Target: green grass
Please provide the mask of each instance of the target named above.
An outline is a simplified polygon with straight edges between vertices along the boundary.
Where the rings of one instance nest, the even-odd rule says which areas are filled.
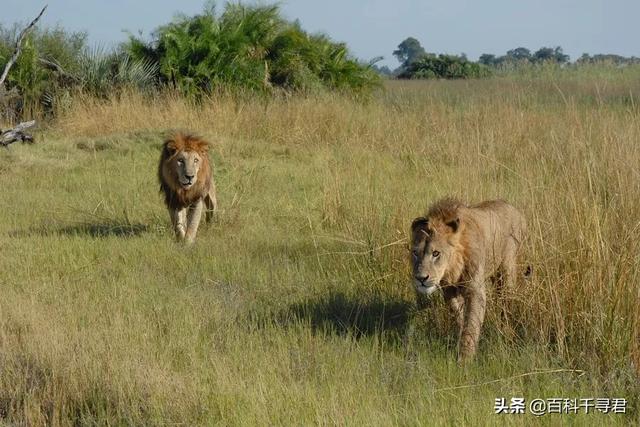
[[[557,89],[547,84],[494,79],[482,82],[408,82],[364,103],[338,97],[236,103],[227,99],[211,100],[196,108],[178,99],[149,101],[135,97],[107,104],[83,103],[45,131],[36,145],[16,145],[0,152],[0,183],[4,202],[0,216],[0,422],[40,425],[163,425],[181,422],[188,425],[495,425],[626,425],[640,422],[638,394],[639,274],[638,246],[640,203],[638,110],[629,110],[622,98],[626,83],[611,87],[599,104],[587,96],[598,81],[562,81]],[[508,339],[493,307],[489,309],[476,362],[463,370],[455,364],[455,330],[439,297],[427,311],[416,312],[409,276],[406,242],[410,221],[436,199],[450,193],[473,201],[501,196],[525,210],[532,233],[525,260],[534,265],[534,279],[520,283],[509,299],[517,336]],[[215,143],[212,151],[221,210],[214,224],[201,228],[193,248],[175,244],[155,176],[163,130],[173,126],[193,128]],[[628,415],[494,415],[495,397],[536,398],[627,397]]]

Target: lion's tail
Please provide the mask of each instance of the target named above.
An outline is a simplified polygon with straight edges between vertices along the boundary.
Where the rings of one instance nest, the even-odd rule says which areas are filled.
[[[523,276],[527,279],[531,278],[533,273],[533,268],[531,265],[527,265],[525,270],[523,274]]]

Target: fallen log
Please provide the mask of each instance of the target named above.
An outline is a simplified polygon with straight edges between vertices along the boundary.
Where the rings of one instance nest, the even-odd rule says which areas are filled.
[[[34,142],[33,136],[23,131],[35,125],[37,121],[33,120],[32,121],[24,122],[19,124],[13,128],[4,131],[0,130],[0,146],[6,147],[11,144],[18,141],[30,143]]]
[[[57,73],[59,78],[62,82],[71,83],[79,82],[80,78],[64,70],[61,65],[54,61],[51,61],[44,58],[38,58],[39,63],[45,68],[53,71]]]

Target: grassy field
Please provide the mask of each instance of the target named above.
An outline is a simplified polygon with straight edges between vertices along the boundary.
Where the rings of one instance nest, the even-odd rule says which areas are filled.
[[[640,418],[640,82],[633,73],[491,79],[486,81],[393,83],[371,99],[357,101],[341,96],[256,100],[221,97],[195,105],[168,95],[151,99],[128,93],[110,101],[78,100],[40,134],[37,145],[16,145],[0,152],[0,286],[0,423],[35,425],[496,425],[638,425]],[[428,309],[417,313],[410,283],[407,242],[409,224],[432,202],[449,194],[471,201],[501,197],[524,210],[531,230],[523,261],[534,266],[534,275],[507,295],[515,330],[506,330],[490,301],[477,361],[463,370],[456,365],[453,324],[439,296]],[[214,224],[201,230],[194,248],[175,244],[158,189],[156,167],[163,132],[174,127],[194,130],[211,141],[221,210]],[[626,397],[628,414],[494,415],[494,400],[499,397],[552,398]]]

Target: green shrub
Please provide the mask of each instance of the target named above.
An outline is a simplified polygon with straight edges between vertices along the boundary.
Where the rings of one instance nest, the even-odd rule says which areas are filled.
[[[81,54],[77,75],[77,86],[84,92],[99,97],[105,97],[122,88],[132,88],[143,90],[154,86],[157,82],[158,70],[157,64],[149,60],[134,60],[127,53],[106,50],[100,47],[86,48]]]
[[[181,17],[155,31],[151,41],[147,42],[132,36],[124,48],[135,59],[158,62],[161,82],[176,87],[186,95],[196,95],[210,92],[220,87],[234,87],[256,91],[271,91],[274,87],[289,90],[315,91],[322,89],[343,89],[360,91],[376,86],[381,80],[371,67],[360,63],[350,56],[344,44],[333,42],[325,35],[311,35],[301,29],[299,24],[289,22],[282,18],[277,6],[247,6],[239,4],[227,4],[222,14],[218,17],[211,9],[192,17]]]
[[[408,65],[403,72],[398,75],[398,78],[405,79],[428,79],[433,78],[456,79],[481,78],[491,76],[490,68],[482,64],[472,62],[463,57],[442,54],[437,56],[433,55],[424,56]]]
[[[21,54],[9,72],[6,83],[8,89],[16,89],[19,97],[15,102],[7,106],[4,115],[7,119],[16,120],[44,115],[55,112],[61,99],[68,99],[72,93],[80,91],[99,97],[104,97],[123,87],[133,87],[137,89],[145,89],[156,85],[158,72],[156,63],[146,60],[134,60],[126,53],[115,51],[109,51],[99,47],[91,48],[87,47],[87,35],[83,32],[69,32],[59,27],[41,29],[37,27],[23,39]],[[0,27],[0,68],[2,70],[13,53],[16,38],[20,28],[16,25],[11,28]]]

